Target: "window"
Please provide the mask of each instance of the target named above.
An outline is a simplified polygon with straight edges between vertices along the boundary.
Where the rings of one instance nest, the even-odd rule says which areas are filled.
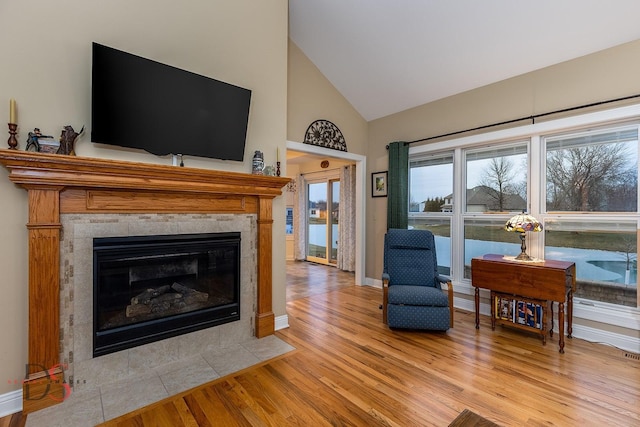
[[[576,263],[576,277],[578,284],[575,296],[587,299],[628,306],[636,307],[637,271],[637,222],[628,220],[619,222],[591,221],[560,219],[552,219],[545,222],[545,258],[556,259],[567,259]]]
[[[638,174],[638,127],[634,126],[630,128],[625,127],[586,132],[565,136],[546,138],[546,195],[547,211],[610,212],[637,212]]]
[[[409,212],[452,212],[453,186],[453,157],[451,153],[444,153],[410,160],[409,174],[410,192],[410,201]]]
[[[488,253],[499,254],[519,254],[521,243],[518,233],[509,233],[504,230],[504,226],[507,219],[501,217],[499,218],[464,218],[464,279],[470,279],[471,259]]]
[[[408,228],[425,229],[430,230],[434,235],[438,264],[438,273],[451,276],[452,270],[451,255],[452,251],[451,244],[451,217],[453,209],[453,153],[445,152],[410,159],[409,175],[410,199]]]
[[[614,126],[546,137],[542,140],[546,146],[545,199],[547,212],[558,214],[556,218],[546,218],[545,224],[544,257],[570,259],[575,262],[578,285],[576,296],[591,300],[637,307],[637,217],[629,218],[629,214],[638,214],[638,124]],[[575,212],[586,214],[579,217],[572,216]]]
[[[422,218],[409,218],[409,228],[420,229],[425,229],[431,231],[434,235],[438,265],[438,274],[451,275],[451,222],[449,218],[420,217]]]
[[[527,144],[519,144],[519,145],[478,150],[470,150],[465,152],[466,162],[466,212],[519,212],[527,209]]]
[[[634,106],[633,115],[621,107],[618,117],[610,111],[601,115],[612,123],[603,126],[604,120],[593,120],[598,115],[591,114],[429,144],[410,148],[410,193],[409,221],[410,227],[431,229],[441,245],[437,248],[439,261],[448,252],[441,268],[456,282],[469,284],[471,258],[488,253],[495,253],[516,256],[520,251],[519,234],[504,231],[504,224],[516,211],[527,211],[543,223],[543,233],[527,233],[527,252],[534,257],[549,259],[566,259],[576,262],[578,291],[575,298],[624,307],[638,307],[637,280],[637,256],[640,222],[638,203],[638,132],[640,121],[623,122],[640,116],[640,105]],[[599,121],[595,127],[590,121]]]

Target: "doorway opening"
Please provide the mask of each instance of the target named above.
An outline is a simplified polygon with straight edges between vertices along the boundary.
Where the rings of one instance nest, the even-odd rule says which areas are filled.
[[[308,175],[308,171],[317,171],[321,168],[313,169],[308,169],[309,162],[327,160],[335,160],[347,163],[355,164],[355,202],[352,209],[356,219],[348,226],[342,219],[342,227],[351,227],[355,233],[355,247],[353,254],[355,265],[355,285],[361,285],[365,283],[364,272],[364,260],[365,256],[364,245],[364,235],[366,213],[364,196],[366,185],[366,157],[362,155],[325,148],[291,141],[287,141],[287,175],[293,177],[301,173]],[[293,250],[295,238],[297,232],[294,228],[288,238],[287,245],[291,245],[291,254],[298,253]],[[288,202],[293,209],[293,215],[300,215],[295,206],[293,199]],[[340,178],[338,173],[335,178]],[[302,227],[305,232],[307,227]]]

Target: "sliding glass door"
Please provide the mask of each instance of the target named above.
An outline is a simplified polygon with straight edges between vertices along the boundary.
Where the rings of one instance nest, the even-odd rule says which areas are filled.
[[[307,242],[307,260],[327,264],[335,264],[337,261],[337,255],[339,231],[339,217],[338,217],[340,190],[340,181],[336,179],[309,181],[308,188],[307,231],[308,237]]]

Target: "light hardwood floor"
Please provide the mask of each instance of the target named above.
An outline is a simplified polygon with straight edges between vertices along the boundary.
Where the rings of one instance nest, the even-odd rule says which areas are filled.
[[[306,263],[291,263],[288,267],[292,277],[298,275],[296,289],[290,289],[287,307],[290,327],[275,334],[298,349],[278,358],[223,378],[108,422],[102,426],[213,426],[224,425],[271,426],[298,425],[312,426],[333,425],[369,426],[446,426],[466,408],[502,426],[640,426],[640,361],[624,357],[623,351],[574,338],[566,340],[565,355],[558,352],[556,335],[543,346],[538,336],[499,327],[492,332],[488,318],[482,317],[480,330],[474,328],[474,314],[456,309],[456,326],[445,333],[389,330],[382,322],[380,309],[381,289],[353,286],[353,275]],[[324,292],[315,291],[304,297],[304,274],[312,284],[325,273],[335,276]]]

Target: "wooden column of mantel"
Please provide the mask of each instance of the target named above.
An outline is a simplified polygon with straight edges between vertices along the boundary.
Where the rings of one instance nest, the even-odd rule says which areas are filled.
[[[255,322],[255,333],[258,338],[273,334],[275,321],[272,309],[272,200],[282,193],[282,187],[289,182],[288,178],[264,176],[200,169],[39,153],[2,149],[0,153],[0,162],[10,171],[9,180],[28,190],[29,208],[29,341],[28,362],[30,369],[27,387],[30,380],[41,383],[52,376],[47,370],[59,364],[59,347],[60,213],[194,213],[249,213],[257,215],[257,286],[257,310]],[[26,392],[23,401],[23,411],[30,412],[57,403],[55,399],[25,400]],[[56,379],[60,379],[61,369],[56,369]]]

